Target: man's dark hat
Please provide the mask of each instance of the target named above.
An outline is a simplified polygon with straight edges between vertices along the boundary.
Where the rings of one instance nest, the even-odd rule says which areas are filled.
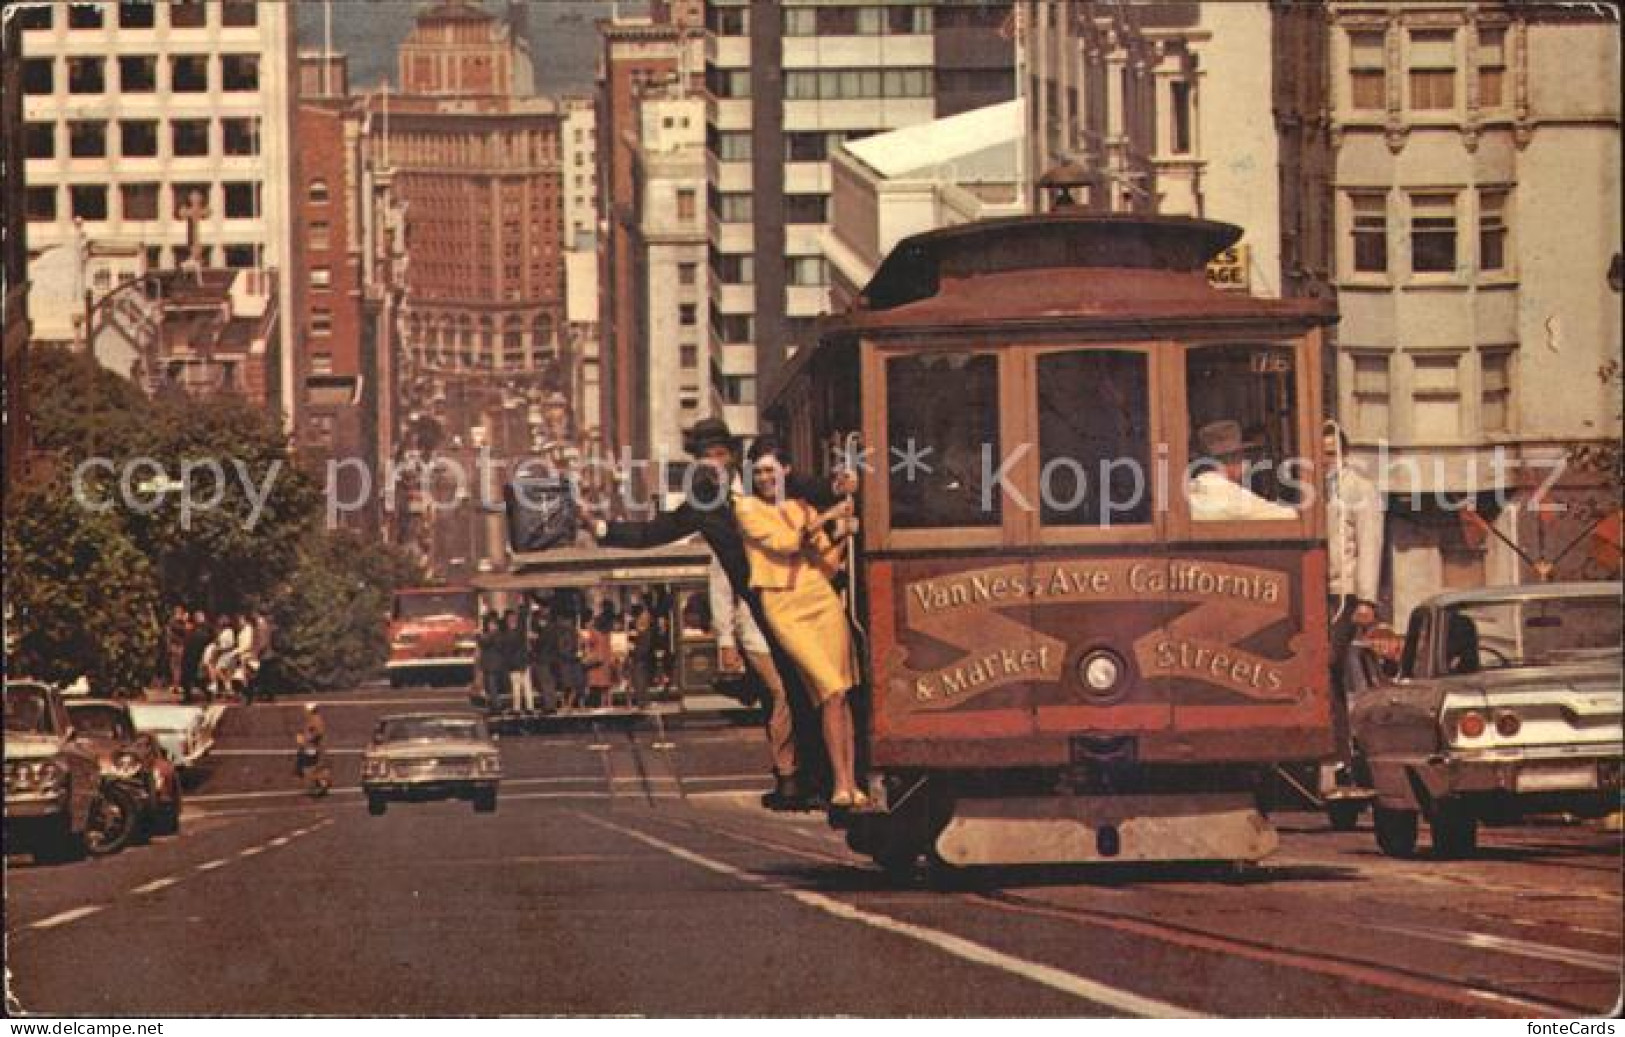
[[[706,418],[699,421],[684,433],[684,445],[687,452],[694,457],[700,455],[706,448],[721,443],[733,449],[738,449],[739,442],[723,420],[715,418]]]

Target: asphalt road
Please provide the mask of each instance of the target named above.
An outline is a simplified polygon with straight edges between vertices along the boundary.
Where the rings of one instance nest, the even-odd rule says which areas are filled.
[[[1369,830],[1339,834],[1310,814],[1282,816],[1283,850],[1249,874],[1191,868],[1004,870],[937,888],[891,886],[816,816],[765,815],[755,804],[767,765],[758,734],[748,728],[686,728],[669,734],[578,731],[503,739],[506,776],[498,813],[476,816],[466,804],[406,804],[372,819],[355,788],[361,742],[378,714],[459,703],[449,692],[362,689],[326,707],[336,758],[336,794],[311,802],[296,791],[288,748],[301,717],[297,703],[228,712],[211,771],[190,798],[182,834],[105,859],[47,868],[8,858],[5,884],[11,1008],[56,1015],[417,1014],[880,1015],[1554,1016],[1607,1013],[1621,992],[1621,837],[1596,825],[1492,830],[1474,861],[1390,860],[1378,855]]]

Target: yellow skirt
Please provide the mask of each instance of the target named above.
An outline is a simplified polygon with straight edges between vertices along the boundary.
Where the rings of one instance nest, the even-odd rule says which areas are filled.
[[[793,589],[763,589],[759,592],[766,616],[778,640],[797,667],[809,692],[820,704],[852,688],[858,681],[854,664],[851,633],[841,601],[828,582],[816,571],[802,570]]]

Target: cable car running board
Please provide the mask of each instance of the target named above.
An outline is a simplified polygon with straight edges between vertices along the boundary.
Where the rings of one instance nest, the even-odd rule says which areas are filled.
[[[1137,795],[964,799],[955,802],[954,816],[936,840],[936,850],[944,861],[956,866],[1088,863],[1097,862],[1210,861],[1255,862],[1275,851],[1279,841],[1275,830],[1256,808],[1250,795]]]

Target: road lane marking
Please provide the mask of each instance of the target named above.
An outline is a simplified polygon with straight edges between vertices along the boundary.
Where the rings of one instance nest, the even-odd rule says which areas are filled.
[[[287,836],[270,839],[268,845],[272,847],[282,847],[288,845],[290,840]]]
[[[1199,1012],[1120,989],[1053,967],[1024,959],[951,934],[869,911],[818,893],[796,889],[689,850],[646,833],[583,813],[579,815],[586,821],[646,844],[681,860],[729,878],[778,893],[844,921],[851,921],[913,940],[960,959],[993,968],[1107,1008],[1147,1018],[1201,1018]]]
[[[229,863],[229,859],[225,858],[217,859],[197,865],[195,869],[200,872],[205,872],[214,870],[223,867]]]
[[[90,916],[103,910],[107,905],[88,905],[72,909],[30,924],[27,928],[34,929],[48,929],[60,926]]]
[[[1367,923],[1368,928],[1476,949],[1485,949],[1545,961],[1555,961],[1616,976],[1621,970],[1621,958],[1616,955],[1607,955],[1571,948],[1470,931],[1436,930],[1414,927]]]
[[[187,798],[187,804],[228,802],[238,800],[254,800],[300,798],[310,798],[304,790],[280,790],[194,795]],[[502,779],[501,788],[557,785],[604,784],[603,774]],[[746,782],[761,783],[761,774],[726,774],[722,775],[707,775],[681,778],[680,785]],[[646,779],[633,776],[616,776],[615,784],[652,785],[678,785],[678,779],[667,776],[651,776]],[[359,785],[330,788],[329,795],[359,795],[362,791]]]
[[[239,857],[245,858],[254,856],[264,852],[264,846],[251,846],[238,851]]]
[[[181,880],[177,877],[164,877],[146,883],[131,890],[131,894],[146,894],[155,892],[177,884]]]

